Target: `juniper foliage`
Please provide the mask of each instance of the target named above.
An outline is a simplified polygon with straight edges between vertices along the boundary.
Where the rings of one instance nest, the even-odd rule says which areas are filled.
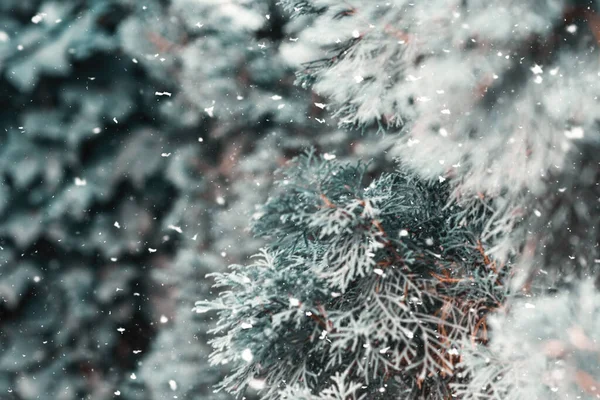
[[[579,190],[572,187],[555,187],[554,181],[568,179],[573,163],[588,163],[578,155],[587,147],[598,144],[597,115],[599,57],[598,3],[594,1],[562,0],[473,2],[460,0],[418,2],[395,0],[385,2],[362,0],[282,0],[283,7],[306,22],[298,38],[285,52],[297,55],[298,82],[324,96],[337,114],[341,125],[386,125],[389,131],[402,131],[394,152],[405,167],[427,180],[450,179],[454,199],[473,210],[492,206],[496,213],[488,221],[482,235],[496,258],[506,260],[512,255],[521,254],[531,226],[538,226],[540,221],[550,235],[559,236],[562,224],[570,224],[572,247],[568,250],[561,246],[535,246],[535,257],[520,265],[526,275],[533,274],[549,259],[558,258],[567,253],[575,258],[551,265],[544,265],[541,269],[568,271],[586,271],[597,256],[587,253],[585,232],[594,229],[590,210],[584,207],[565,220],[551,205],[561,203],[564,190]],[[550,199],[540,208],[541,198]]]
[[[444,398],[448,396],[461,338],[470,337],[479,340],[480,318],[504,299],[503,280],[477,244],[481,227],[457,223],[457,206],[445,207],[449,195],[446,183],[427,184],[410,174],[395,171],[369,180],[366,165],[340,162],[308,152],[283,170],[275,190],[254,221],[254,232],[270,242],[249,266],[233,265],[230,272],[212,274],[222,292],[218,300],[197,302],[196,311],[218,310],[219,321],[213,332],[219,336],[211,342],[216,351],[210,356],[212,364],[230,364],[232,371],[219,386],[236,394],[243,394],[246,387],[264,386],[260,398],[308,398],[319,393],[324,398],[387,398],[395,396],[405,398]]]

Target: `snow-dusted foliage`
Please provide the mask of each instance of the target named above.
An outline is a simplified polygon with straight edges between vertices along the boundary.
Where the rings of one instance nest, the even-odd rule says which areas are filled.
[[[509,302],[504,310],[489,318],[491,340],[488,346],[465,344],[462,355],[465,369],[462,373],[467,377],[466,384],[457,384],[456,391],[458,397],[466,400],[485,399],[521,400],[562,399],[597,399],[600,395],[600,349],[598,345],[600,328],[600,296],[592,281],[586,281],[559,293],[550,292],[533,299],[525,297]]]
[[[285,168],[271,197],[255,216],[254,231],[269,240],[269,246],[248,266],[232,266],[231,272],[214,274],[217,287],[223,290],[218,300],[197,302],[196,311],[216,310],[219,315],[211,358],[213,364],[229,364],[233,371],[220,385],[228,391],[240,394],[247,388],[262,387],[261,398],[270,399],[321,394],[325,398],[414,398],[421,395],[443,398],[450,393],[448,383],[452,380],[459,342],[465,337],[479,338],[487,310],[498,306],[504,296],[503,279],[478,242],[478,227],[460,224],[458,207],[444,207],[448,197],[447,186],[442,183],[428,185],[411,176],[398,172],[382,175],[365,187],[367,168],[361,164],[346,164],[309,152]],[[351,393],[335,397],[342,390]]]
[[[337,108],[342,122],[364,124],[380,119],[395,126],[406,125],[406,136],[398,145],[398,155],[425,177],[436,178],[440,175],[459,175],[463,192],[498,193],[505,190],[518,194],[522,189],[539,190],[543,174],[551,167],[564,165],[564,157],[573,140],[594,141],[594,124],[598,117],[594,98],[600,90],[597,75],[600,65],[592,46],[595,41],[589,26],[582,22],[570,28],[577,14],[571,1],[549,0],[514,2],[431,1],[416,3],[404,0],[380,1],[361,1],[318,0],[310,2],[318,14],[312,26],[301,33],[296,46],[316,47],[321,60],[309,63],[299,76],[314,80],[314,90],[328,97]],[[293,0],[287,0],[288,8],[302,9],[303,5]]]
[[[430,181],[444,177],[451,181],[454,199],[481,208],[481,198],[491,200],[497,212],[489,221],[482,237],[494,245],[491,250],[499,258],[522,249],[527,225],[548,217],[550,210],[532,208],[536,198],[553,198],[558,194],[549,183],[568,169],[581,149],[598,143],[598,96],[600,92],[598,45],[600,35],[596,2],[567,0],[499,1],[452,1],[283,0],[286,9],[303,20],[306,28],[299,32],[297,40],[282,51],[297,62],[299,82],[312,87],[328,101],[343,125],[371,125],[375,122],[403,133],[394,150],[403,165]],[[584,222],[589,215],[581,211],[576,217]],[[593,226],[587,223],[580,231]]]
[[[331,378],[332,384],[317,395],[313,394],[307,387],[296,387],[286,386],[280,393],[281,399],[310,400],[363,400],[367,395],[356,395],[363,385],[359,383],[351,382],[347,382],[345,374],[339,374],[339,373]]]

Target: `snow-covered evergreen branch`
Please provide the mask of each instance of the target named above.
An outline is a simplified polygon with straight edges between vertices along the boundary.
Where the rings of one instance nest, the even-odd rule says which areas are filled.
[[[254,228],[256,233],[267,238],[270,244],[251,265],[233,267],[230,273],[214,274],[216,287],[224,289],[218,301],[198,301],[196,311],[218,310],[219,318],[211,361],[216,364],[229,363],[233,371],[220,385],[230,392],[239,393],[261,381],[263,398],[274,399],[282,395],[279,391],[307,390],[314,394],[327,390],[336,374],[342,374],[353,389],[353,396],[369,398],[396,395],[412,397],[425,393],[443,398],[449,391],[461,340],[468,337],[477,342],[482,339],[486,310],[497,307],[504,293],[502,279],[477,240],[478,226],[462,226],[456,222],[457,207],[444,207],[448,198],[447,184],[428,185],[402,172],[385,174],[365,185],[367,170],[364,164],[346,164],[309,152],[283,170],[275,191],[256,217]],[[355,387],[350,382],[362,383]]]

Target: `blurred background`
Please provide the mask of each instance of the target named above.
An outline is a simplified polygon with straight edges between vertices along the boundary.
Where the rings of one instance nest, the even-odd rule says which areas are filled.
[[[247,229],[256,207],[266,199],[275,170],[310,145],[339,158],[380,158],[391,139],[338,129],[322,98],[294,85],[294,72],[306,54],[295,45],[295,29],[308,21],[299,18],[289,21],[273,0],[1,0],[0,13],[0,400],[50,399],[227,399],[211,387],[227,369],[208,365],[210,316],[191,313],[194,302],[215,296],[205,275],[243,261],[262,246]]]

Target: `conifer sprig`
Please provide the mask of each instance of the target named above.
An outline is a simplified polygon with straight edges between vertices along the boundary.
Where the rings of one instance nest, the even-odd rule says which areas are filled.
[[[442,391],[449,392],[462,340],[469,337],[478,342],[485,339],[485,315],[502,297],[502,280],[497,273],[490,279],[493,267],[478,241],[477,227],[457,226],[454,220],[456,206],[445,207],[448,197],[447,184],[428,185],[408,174],[397,172],[385,174],[367,184],[368,165],[337,162],[309,151],[284,168],[272,195],[254,221],[254,231],[270,243],[249,266],[232,266],[231,272],[213,275],[219,288],[226,288],[217,301],[199,301],[196,311],[217,310],[219,318],[211,361],[216,364],[229,362],[233,372],[220,384],[223,389],[240,394],[257,379],[264,381],[263,399],[273,399],[295,390],[315,394],[328,390],[334,379],[344,378],[356,397],[373,398],[385,392],[416,396],[425,393],[440,395]],[[355,387],[351,382],[363,383]]]

